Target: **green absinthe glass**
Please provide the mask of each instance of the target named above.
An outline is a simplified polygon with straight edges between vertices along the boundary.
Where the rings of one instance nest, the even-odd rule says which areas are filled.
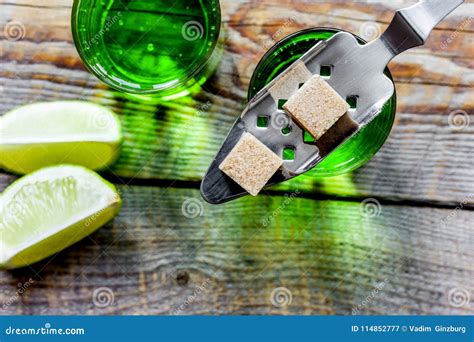
[[[355,136],[344,143],[306,175],[316,177],[327,177],[340,175],[355,170],[371,160],[383,145],[388,137],[394,122],[396,110],[396,93],[386,102],[381,113]],[[248,95],[249,101],[261,89],[299,58],[319,41],[328,39],[340,30],[325,28],[312,28],[297,32],[285,38],[272,47],[265,55],[255,70],[250,85]],[[387,67],[385,74],[392,80],[390,72]],[[366,43],[362,39],[358,37],[360,43]],[[308,136],[308,141],[312,137]]]
[[[187,89],[198,83],[203,83],[212,73],[217,65],[218,53],[216,46],[219,36],[221,21],[219,0],[74,0],[72,16],[72,32],[77,49],[82,59],[90,71],[108,85],[118,90],[134,94],[154,94],[163,97],[179,94],[185,95]]]

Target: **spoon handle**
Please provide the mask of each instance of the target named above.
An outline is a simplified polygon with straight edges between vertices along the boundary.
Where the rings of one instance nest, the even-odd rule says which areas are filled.
[[[414,5],[397,11],[392,21],[385,32],[380,38],[393,54],[392,58],[406,50],[417,46],[424,45],[434,27],[450,13],[464,2],[464,0],[423,0]]]

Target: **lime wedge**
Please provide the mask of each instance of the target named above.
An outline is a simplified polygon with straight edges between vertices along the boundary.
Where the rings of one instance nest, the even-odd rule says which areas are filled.
[[[79,166],[61,165],[39,170],[16,181],[7,188],[0,196],[0,268],[11,269],[28,265],[54,254],[87,236],[117,215],[121,206],[121,199],[115,187],[94,172]]]
[[[38,103],[23,106],[13,110],[0,117],[0,165],[5,169],[21,174],[25,174],[46,166],[62,164],[74,164],[81,165],[94,170],[102,169],[113,162],[117,158],[121,142],[121,134],[120,123],[116,115],[108,109],[96,104],[79,101],[59,101]]]

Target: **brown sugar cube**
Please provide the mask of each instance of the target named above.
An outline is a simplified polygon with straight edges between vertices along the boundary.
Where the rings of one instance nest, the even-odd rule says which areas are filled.
[[[283,160],[250,133],[244,133],[239,141],[236,145],[220,165],[218,168],[231,178],[249,193],[255,197],[269,180],[282,165]]]
[[[290,97],[283,107],[286,112],[290,115],[317,140],[335,124],[348,110],[349,106],[339,94],[319,75],[315,75],[302,86],[299,91]]]
[[[276,102],[281,99],[287,99],[298,91],[300,84],[304,83],[310,79],[313,75],[307,68],[303,62],[299,61],[290,69],[290,71],[282,74],[275,83],[274,85],[269,88],[269,92],[275,101]]]

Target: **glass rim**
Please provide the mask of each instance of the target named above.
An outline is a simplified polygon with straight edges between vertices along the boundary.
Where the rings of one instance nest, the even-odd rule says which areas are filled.
[[[86,69],[105,84],[115,90],[136,95],[150,95],[169,92],[184,85],[201,72],[209,62],[214,54],[221,36],[222,26],[222,13],[220,4],[220,0],[214,0],[216,3],[216,37],[212,41],[212,45],[208,52],[200,60],[192,70],[186,74],[186,77],[174,83],[172,81],[156,85],[156,88],[142,90],[124,87],[110,81],[110,77],[105,74],[100,73],[97,69],[91,67],[90,63],[87,62],[87,59],[83,51],[83,47],[79,39],[77,31],[76,19],[78,11],[78,3],[85,0],[74,0],[71,11],[71,30],[74,44],[77,52]]]
[[[257,64],[250,80],[247,95],[248,102],[266,85],[271,78],[272,72],[266,65],[279,56],[279,49],[283,50],[290,49],[292,44],[311,37],[304,37],[308,34],[317,34],[345,32],[350,34],[366,45],[367,41],[355,34],[344,30],[330,27],[312,27],[305,29],[299,30],[284,37],[270,47]],[[395,84],[394,87],[394,93],[385,103],[389,108],[385,115],[389,116],[390,123],[386,125],[387,129],[387,134],[383,133],[384,137],[376,144],[381,145],[374,152],[370,152],[370,158],[360,158],[353,163],[343,162],[345,163],[338,163],[328,167],[320,168],[317,174],[313,174],[309,177],[323,178],[332,177],[354,171],[368,162],[380,149],[385,143],[394,124],[397,104],[397,94]],[[388,66],[384,69],[384,74],[389,78],[392,83],[395,83],[391,72]],[[372,122],[363,127],[361,131],[368,128]],[[349,143],[349,140],[343,144]],[[319,38],[320,40],[326,38]],[[316,36],[314,39],[318,39]]]
[[[330,27],[317,26],[319,27],[312,27],[296,31],[284,37],[278,41],[273,44],[261,58],[254,69],[251,79],[249,83],[249,88],[247,96],[247,100],[251,100],[250,96],[252,86],[255,82],[258,77],[256,71],[261,68],[261,67],[270,56],[278,49],[280,45],[287,41],[288,41],[297,36],[307,34],[305,33],[320,32],[333,32],[335,33],[344,32],[352,35],[365,44],[369,43],[365,39],[353,33],[346,30]],[[388,75],[393,83],[393,77],[387,65],[385,70],[388,71]],[[394,92],[394,96],[396,96],[396,89]]]

